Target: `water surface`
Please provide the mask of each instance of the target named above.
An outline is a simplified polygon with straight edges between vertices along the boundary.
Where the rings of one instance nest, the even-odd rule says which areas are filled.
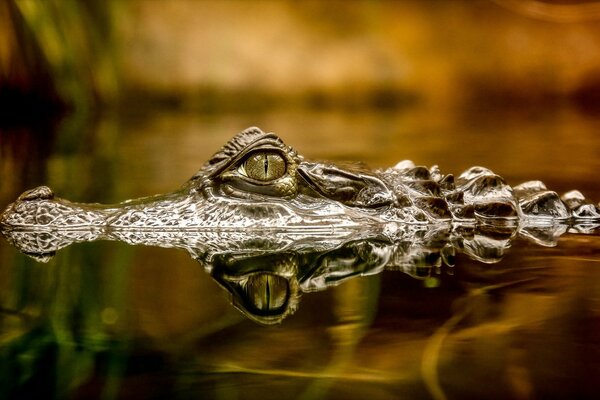
[[[0,239],[0,398],[92,398],[339,399],[454,398],[596,398],[600,388],[596,378],[600,372],[600,237],[596,234],[585,235],[565,234],[556,247],[543,247],[517,237],[500,263],[485,264],[459,253],[454,267],[432,268],[424,280],[393,270],[350,279],[321,291],[302,293],[296,310],[277,325],[264,326],[250,319],[230,303],[231,295],[198,263],[181,250],[108,242],[80,243],[61,250],[46,264],[36,262]],[[438,164],[443,172],[459,172],[474,164],[489,167],[512,184],[538,178],[560,193],[577,187],[592,199],[600,200],[600,188],[593,173],[599,168],[598,119],[566,108],[517,115],[490,111],[455,112],[418,109],[400,112],[305,112],[279,111],[257,115],[198,115],[167,112],[136,118],[106,117],[94,122],[64,121],[56,127],[6,129],[0,137],[1,160],[0,208],[5,206],[24,190],[46,183],[61,197],[76,201],[108,203],[178,189],[232,135],[252,124],[275,132],[307,158],[362,161],[379,168],[407,158],[423,165]]]

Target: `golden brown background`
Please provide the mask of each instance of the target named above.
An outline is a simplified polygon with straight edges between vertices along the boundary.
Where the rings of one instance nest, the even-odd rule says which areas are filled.
[[[179,188],[230,136],[252,124],[277,133],[308,158],[363,161],[380,168],[406,158],[456,173],[476,163],[492,168],[511,184],[538,178],[560,192],[575,188],[600,201],[597,172],[600,167],[600,4],[594,1],[528,0],[377,1],[9,0],[0,1],[0,209],[25,190],[46,183],[61,197],[77,201],[114,202]],[[540,398],[598,394],[600,320],[597,236],[579,236],[556,249],[518,248],[497,268],[513,278],[541,270],[531,286],[512,286],[501,293],[480,290],[478,285],[446,286],[427,292],[421,283],[399,273],[359,278],[331,290],[303,296],[301,309],[283,325],[268,330],[243,319],[228,303],[222,289],[184,252],[111,243],[80,244],[60,251],[48,266],[32,262],[0,240],[1,359],[0,390],[19,381],[10,374],[22,367],[25,388],[46,388],[31,378],[37,370],[58,394],[69,393],[75,398],[119,398],[201,393],[209,388],[214,398],[281,397],[300,393],[297,398],[348,398],[445,397],[423,383],[437,372],[449,398]],[[436,365],[427,352],[457,314],[462,324],[449,328]],[[462,258],[466,270],[474,266]]]

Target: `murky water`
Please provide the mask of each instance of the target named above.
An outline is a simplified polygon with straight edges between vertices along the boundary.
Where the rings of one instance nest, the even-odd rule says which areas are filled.
[[[198,262],[182,250],[104,241],[74,244],[61,250],[47,263],[38,263],[0,239],[0,398],[145,398],[260,399],[533,398],[596,398],[600,390],[596,377],[600,374],[600,235],[564,234],[556,247],[544,247],[516,235],[497,264],[482,263],[460,252],[451,268],[441,262],[412,275],[399,268],[368,270],[369,241],[342,240],[335,249],[306,250],[289,249],[258,255],[221,255],[212,264]],[[513,184],[538,178],[560,193],[577,187],[592,199],[600,200],[600,187],[594,173],[600,167],[599,120],[567,109],[533,112],[526,116],[483,112],[437,112],[415,109],[398,113],[278,112],[260,115],[199,115],[166,113],[135,119],[103,118],[93,124],[67,120],[57,127],[5,130],[0,137],[0,204],[2,208],[28,188],[47,183],[60,197],[87,202],[111,202],[174,190],[190,177],[231,135],[252,124],[274,131],[308,158],[363,161],[380,168],[407,158],[424,165],[438,164],[446,172],[458,172],[477,164],[489,167]],[[307,265],[342,265],[330,275],[304,272],[295,286],[279,276],[254,275],[240,292],[237,271],[264,266],[272,272],[298,271]],[[272,325],[257,324],[255,315],[279,314],[291,304],[286,296],[295,289],[294,309]],[[360,265],[363,276],[348,273]],[[339,284],[318,286],[339,279]]]

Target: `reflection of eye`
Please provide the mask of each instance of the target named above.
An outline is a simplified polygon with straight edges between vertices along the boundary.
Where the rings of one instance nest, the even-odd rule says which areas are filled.
[[[279,311],[287,302],[289,295],[288,281],[284,278],[277,275],[262,273],[250,277],[245,288],[246,293],[251,304],[258,311],[268,314]]]
[[[282,156],[278,153],[270,151],[252,153],[242,164],[239,168],[240,173],[252,179],[260,181],[269,181],[277,179],[283,176],[286,171],[286,162]]]

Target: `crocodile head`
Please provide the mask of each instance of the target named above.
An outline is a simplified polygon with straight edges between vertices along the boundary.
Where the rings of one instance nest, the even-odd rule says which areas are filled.
[[[312,162],[305,159],[273,133],[266,133],[257,128],[249,128],[235,136],[200,169],[183,187],[183,199],[194,199],[196,210],[206,217],[200,226],[233,227],[329,228],[333,226],[353,226],[379,222],[379,211],[393,205],[395,198],[393,193],[376,174],[357,164],[344,167],[325,162]]]
[[[307,161],[292,148],[284,144],[282,140],[273,133],[264,133],[258,128],[250,128],[235,136],[199,170],[189,183],[203,188],[217,188],[220,195],[255,200],[261,200],[278,198],[288,200],[301,195],[329,199],[349,206],[375,208],[391,204],[395,198],[380,178],[370,171],[358,164],[342,167],[329,163]]]
[[[327,230],[333,227],[354,227],[380,223],[379,210],[390,207],[395,201],[393,193],[375,173],[358,166],[343,168],[326,162],[320,163],[307,161],[273,133],[266,133],[257,128],[249,128],[235,136],[202,167],[180,190],[168,194],[133,200],[110,206],[73,203],[56,197],[50,189],[43,186],[24,193],[2,213],[0,222],[4,227],[68,229],[88,226],[127,229],[199,228],[203,229],[278,228],[289,230]]]

